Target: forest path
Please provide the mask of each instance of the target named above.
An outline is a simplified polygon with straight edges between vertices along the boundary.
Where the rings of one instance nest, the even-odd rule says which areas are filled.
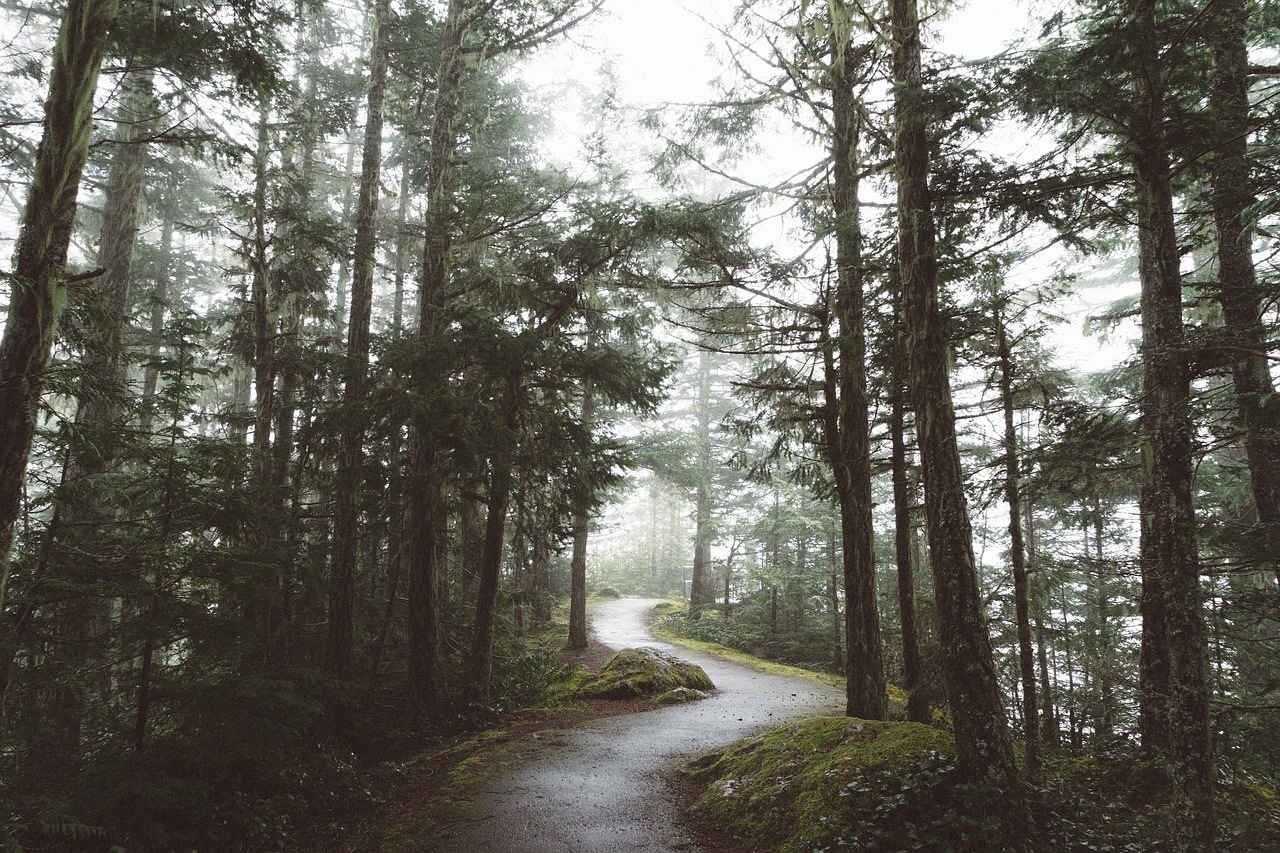
[[[679,758],[715,749],[753,733],[843,702],[842,693],[805,679],[762,673],[732,662],[671,645],[655,638],[648,628],[656,600],[626,599],[600,604],[592,614],[593,629],[599,641],[615,649],[645,645],[663,649],[704,667],[719,690],[711,699],[652,711],[601,719],[580,727],[543,733],[520,744],[503,770],[471,791],[472,803],[465,818],[449,826],[427,849],[451,853],[541,853],[575,851],[586,853],[698,851],[699,843],[679,825],[674,795],[662,776]]]

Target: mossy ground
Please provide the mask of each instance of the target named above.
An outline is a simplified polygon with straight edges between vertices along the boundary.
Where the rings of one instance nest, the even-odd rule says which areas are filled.
[[[792,723],[691,762],[685,769],[690,820],[705,836],[723,842],[727,837],[743,849],[796,853],[813,850],[852,849],[884,852],[911,849],[994,853],[1014,849],[1013,832],[1024,849],[1059,853],[1160,851],[1169,849],[1171,782],[1166,769],[1135,754],[1100,757],[1053,757],[1048,763],[1044,788],[1024,788],[1040,837],[1030,842],[1021,834],[1022,824],[1007,822],[1010,788],[964,781],[948,757],[955,750],[951,737],[937,728],[904,722],[874,722],[845,718],[818,718]],[[1219,853],[1272,853],[1280,848],[1280,801],[1273,790],[1244,780],[1222,781],[1218,790]]]
[[[702,641],[684,637],[670,630],[659,621],[651,627],[653,633],[668,642],[725,659],[765,673],[804,678],[816,683],[845,690],[845,679],[839,676],[763,660],[735,649],[715,643]],[[653,608],[654,613],[659,619],[684,611],[686,604],[668,601],[660,603]]]
[[[688,773],[703,792],[693,806],[693,817],[725,828],[750,848],[789,851],[811,851],[813,841],[830,833],[825,821],[841,809],[841,792],[852,779],[887,767],[900,765],[932,751],[950,751],[953,747],[949,735],[919,724],[865,721],[844,717],[819,717],[791,723],[689,764]]]

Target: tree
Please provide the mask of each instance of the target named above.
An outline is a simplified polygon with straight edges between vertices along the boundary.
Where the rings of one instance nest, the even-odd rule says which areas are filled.
[[[929,547],[944,650],[944,681],[955,726],[958,757],[964,771],[974,776],[994,775],[1008,779],[1018,778],[1003,709],[990,641],[983,618],[950,391],[944,328],[938,302],[937,250],[929,185],[928,115],[924,108],[919,21],[915,0],[894,0],[890,11],[894,46],[895,166],[898,189],[897,206],[899,263],[901,271],[903,313],[910,363],[908,382],[916,415],[916,430],[921,456]]]
[[[453,249],[458,185],[458,151],[463,137],[464,91],[480,64],[502,54],[530,49],[570,29],[601,4],[584,0],[567,0],[536,10],[506,10],[478,0],[449,0],[440,36],[440,58],[435,78],[436,95],[428,142],[425,235],[418,289],[419,313],[417,339],[420,349],[429,352],[443,333],[450,286],[450,256]],[[439,391],[438,365],[427,365],[414,379],[420,406],[409,422],[408,523],[412,532],[409,551],[409,691],[417,716],[436,720],[441,712],[442,676],[440,668],[442,638],[437,587],[439,571],[436,561],[444,528],[443,483],[440,470],[441,448],[429,422],[433,412],[422,404]]]
[[[1130,121],[1130,152],[1135,174],[1141,292],[1143,386],[1141,431],[1143,464],[1141,554],[1143,582],[1142,719],[1144,743],[1171,756],[1179,797],[1175,812],[1175,840],[1179,850],[1205,849],[1214,843],[1212,751],[1208,728],[1206,637],[1195,534],[1189,374],[1183,350],[1182,287],[1165,119],[1165,74],[1153,0],[1129,0],[1126,35],[1135,101]]]
[[[841,513],[845,602],[845,632],[847,689],[846,714],[874,720],[885,719],[887,707],[873,545],[870,428],[867,395],[864,275],[858,191],[861,167],[859,151],[862,111],[854,96],[856,62],[868,62],[870,46],[855,47],[853,40],[853,12],[845,3],[829,3],[829,36],[832,130],[831,142],[832,194],[836,250],[835,311],[838,321],[839,368],[833,367],[831,347],[825,352],[826,394],[825,404],[826,444]]]
[[[1004,468],[1004,491],[1009,514],[1010,562],[1013,574],[1019,670],[1022,695],[1023,735],[1026,746],[1026,765],[1031,781],[1039,781],[1042,772],[1041,743],[1030,616],[1030,597],[1026,550],[1024,546],[1022,523],[1023,502],[1017,432],[1014,419],[1014,392],[1015,368],[1005,315],[1007,307],[998,296],[994,316],[1003,422]]]
[[[1263,293],[1258,283],[1252,254],[1254,230],[1250,225],[1249,208],[1254,202],[1248,154],[1248,140],[1251,124],[1249,93],[1249,64],[1246,40],[1247,6],[1240,0],[1225,0],[1212,8],[1210,33],[1213,55],[1211,119],[1220,136],[1209,159],[1218,265],[1218,295],[1228,336],[1224,344],[1231,352],[1233,390],[1236,396],[1239,426],[1243,430],[1253,501],[1262,535],[1260,553],[1273,557],[1280,548],[1280,433],[1264,418],[1263,403],[1274,391],[1267,353],[1267,342],[1262,320]],[[1280,565],[1276,565],[1276,579],[1280,584]]]
[[[372,31],[367,92],[366,120],[353,254],[353,267],[347,347],[347,363],[343,397],[348,409],[349,424],[343,432],[341,456],[337,477],[329,614],[326,654],[328,671],[344,679],[350,676],[352,650],[360,495],[364,480],[360,473],[364,462],[365,414],[357,409],[367,405],[374,275],[377,245],[376,235],[382,155],[383,108],[386,94],[390,16],[390,0],[378,0],[371,18]]]
[[[94,95],[110,28],[118,13],[118,0],[70,0],[59,29],[45,110],[43,132],[18,238],[12,274],[12,294],[0,351],[0,471],[0,606],[3,610],[10,558],[20,506],[23,480],[34,434],[43,376],[50,357],[53,337],[66,302],[68,282],[65,269],[79,186],[91,140]]]
[[[704,347],[698,347],[697,385],[695,411],[695,466],[697,482],[694,491],[694,548],[692,564],[689,609],[690,618],[698,619],[704,609],[714,604],[714,590],[711,577],[711,548],[713,539],[712,508],[711,381],[711,352]]]

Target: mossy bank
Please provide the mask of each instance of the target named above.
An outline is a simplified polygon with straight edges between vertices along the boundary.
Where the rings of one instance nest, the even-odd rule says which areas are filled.
[[[732,836],[743,849],[793,853],[847,849],[870,853],[916,850],[998,853],[1002,851],[1161,851],[1169,848],[1170,776],[1166,768],[1135,753],[1099,758],[1057,758],[1050,762],[1044,788],[1023,787],[1035,821],[1030,829],[1009,814],[1010,783],[963,778],[955,768],[953,738],[940,729],[908,722],[879,722],[840,717],[819,717],[792,723],[690,762],[683,771],[695,790],[690,816],[696,824],[718,836]],[[1280,850],[1280,811],[1274,791],[1243,780],[1226,780],[1219,784],[1217,802],[1219,822],[1218,851],[1260,853]]]

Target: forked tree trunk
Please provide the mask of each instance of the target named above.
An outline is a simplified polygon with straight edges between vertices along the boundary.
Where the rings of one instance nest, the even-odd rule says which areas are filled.
[[[982,606],[958,447],[947,360],[947,342],[939,302],[936,242],[929,186],[929,153],[925,116],[920,103],[923,94],[918,13],[915,0],[893,0],[891,14],[894,49],[898,246],[902,282],[904,322],[910,358],[909,386],[916,413],[916,429],[923,470],[926,521],[943,651],[943,676],[954,722],[958,761],[963,772],[972,777],[1017,778],[1017,771]]]
[[[481,557],[478,563],[479,570],[475,628],[472,652],[472,687],[476,698],[484,699],[489,697],[493,662],[494,627],[498,604],[505,533],[513,476],[512,454],[516,451],[514,446],[496,448],[492,456],[486,519]],[[519,423],[521,378],[516,370],[507,379],[502,399],[502,423],[506,434],[515,442]]]

